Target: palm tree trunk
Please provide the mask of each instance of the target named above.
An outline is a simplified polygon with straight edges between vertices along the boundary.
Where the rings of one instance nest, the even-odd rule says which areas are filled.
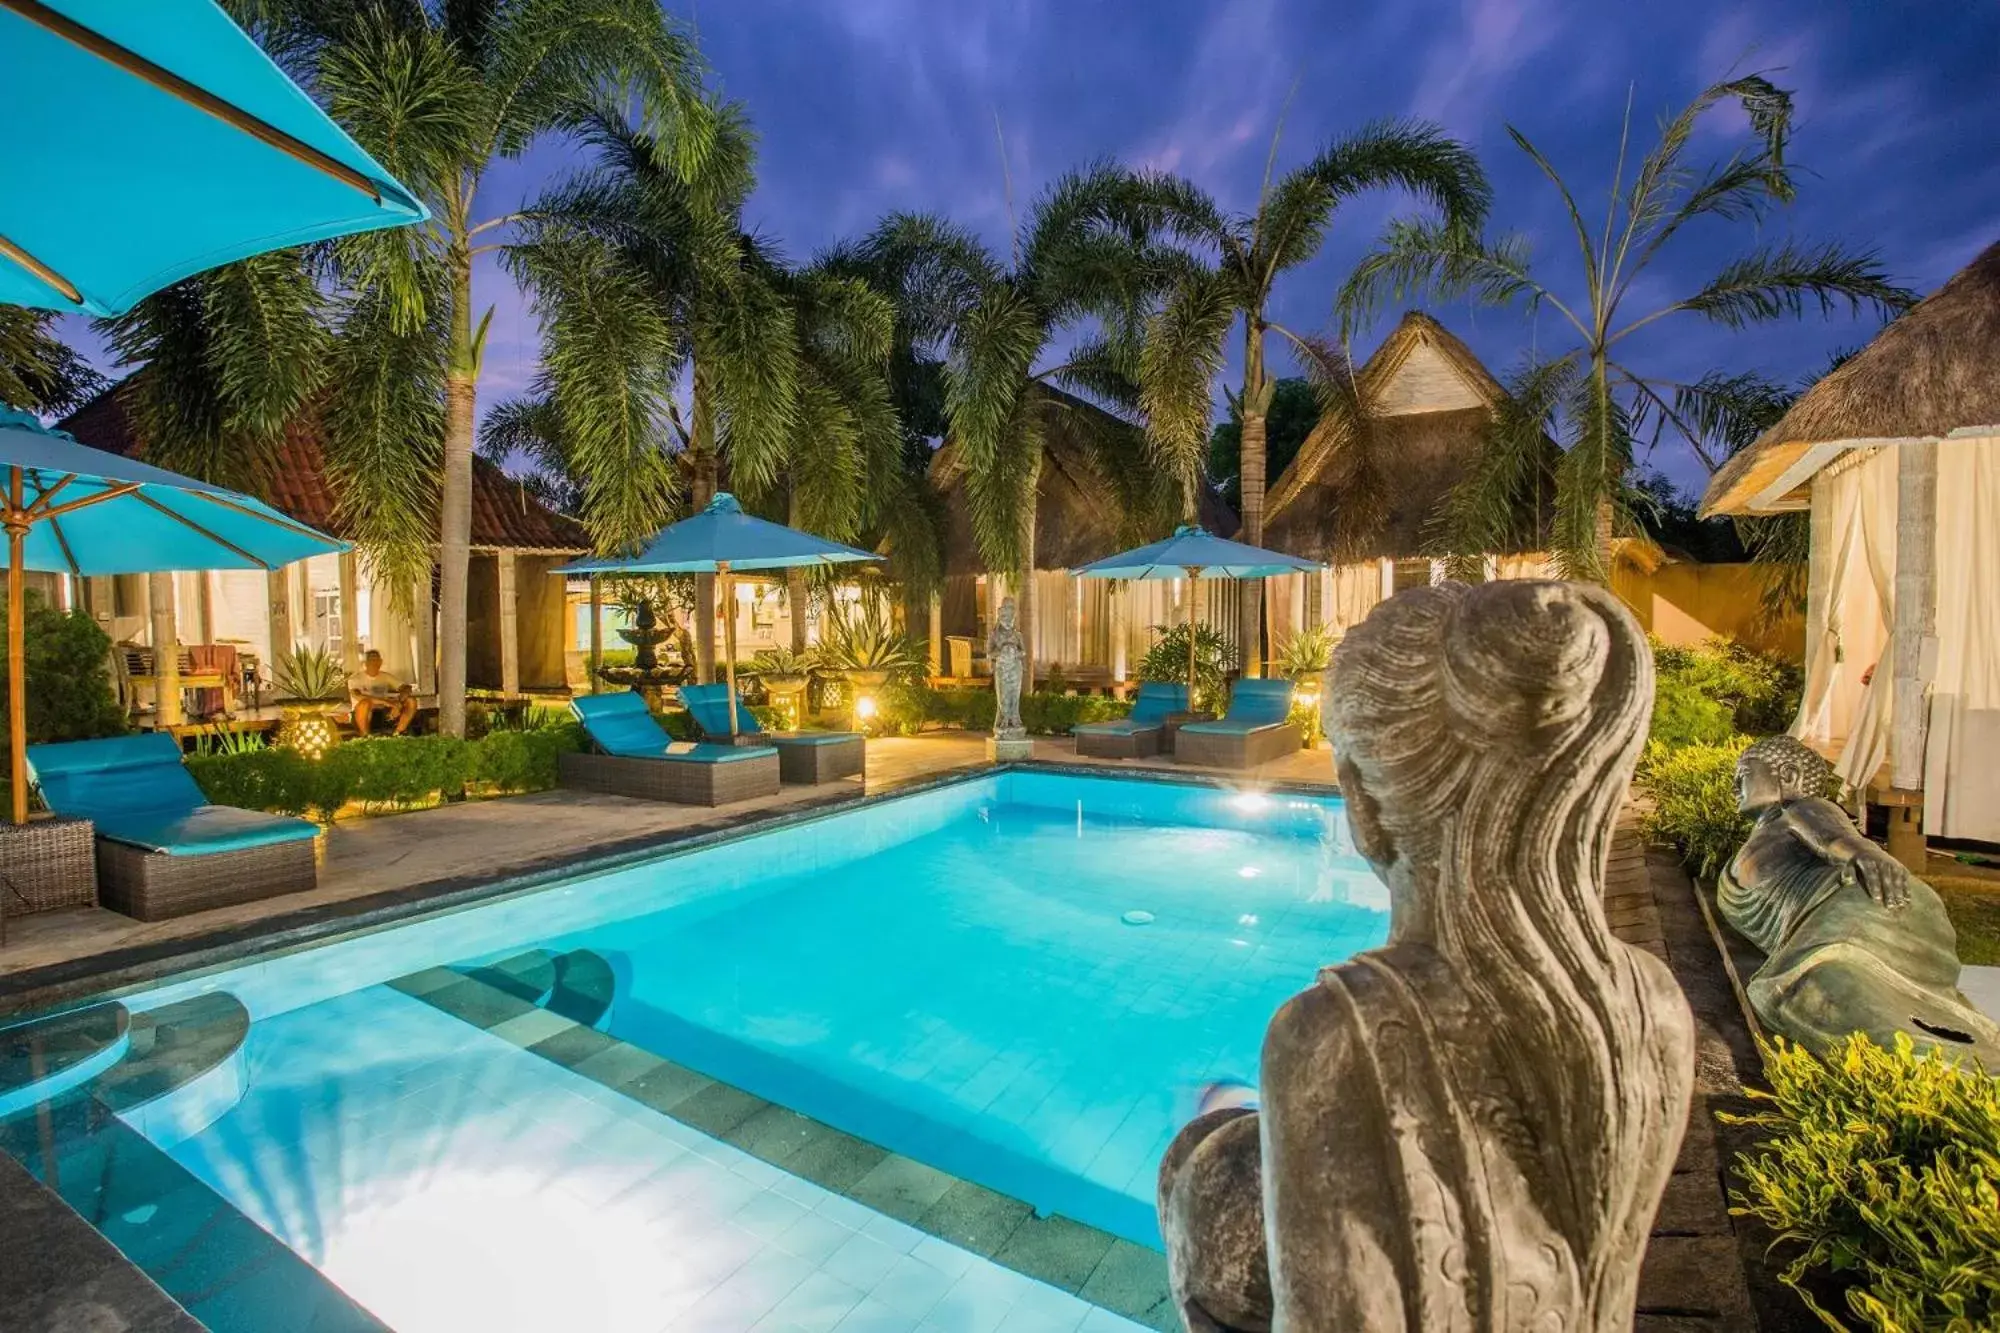
[[[1245,375],[1241,404],[1240,471],[1241,511],[1240,541],[1260,547],[1264,539],[1264,507],[1266,468],[1266,419],[1270,398],[1270,385],[1266,383],[1263,361],[1263,328],[1255,317],[1246,320]],[[1262,675],[1262,580],[1246,580],[1241,584],[1238,635],[1242,675],[1255,678]]]
[[[446,376],[446,405],[440,514],[440,575],[438,700],[440,733],[463,738],[466,721],[467,628],[473,444],[476,419],[477,349],[473,345],[470,247],[455,241],[449,255],[453,284],[452,326]]]
[[[1022,690],[1023,695],[1033,692],[1036,676],[1036,655],[1037,639],[1035,553],[1037,485],[1030,485],[1023,520],[1021,543],[1022,563],[1017,600],[1017,612],[1027,650],[1025,657]]]
[[[693,383],[691,438],[691,497],[697,512],[715,497],[717,490],[718,467],[714,441],[714,418],[706,378],[697,367]],[[715,668],[716,581],[714,575],[696,574],[695,579],[695,662],[697,683],[706,684],[713,680]]]
[[[791,651],[800,656],[807,651],[807,587],[804,569],[796,566],[787,569],[785,577],[787,603],[789,612]],[[788,521],[793,528],[799,527],[801,519],[799,498],[794,484],[789,498]]]

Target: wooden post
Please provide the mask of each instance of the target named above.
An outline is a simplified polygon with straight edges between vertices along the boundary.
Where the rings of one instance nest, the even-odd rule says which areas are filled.
[[[935,677],[943,675],[943,646],[941,592],[934,589],[928,600],[928,658],[930,674]]]
[[[512,550],[502,549],[497,552],[497,589],[500,617],[501,647],[501,688],[504,695],[511,697],[520,694],[520,653],[516,557]]]
[[[1128,673],[1127,633],[1129,586],[1126,580],[1114,580],[1108,594],[1110,622],[1111,665],[1114,682],[1122,686],[1126,682]]]
[[[589,575],[588,612],[589,621],[588,642],[588,693],[598,692],[599,674],[602,664],[602,605],[600,580],[598,575]]]
[[[417,647],[416,662],[416,691],[420,696],[431,697],[437,694],[437,621],[431,593],[432,572],[426,567],[412,592],[412,617]]]
[[[1065,575],[1068,585],[1068,620],[1065,650],[1075,652],[1074,663],[1081,667],[1086,657],[1083,642],[1083,581],[1074,575]]]
[[[1891,786],[1906,791],[1922,790],[1927,724],[1923,670],[1926,644],[1935,634],[1936,444],[1926,443],[1898,446],[1897,547],[1891,644],[1892,682]]]
[[[148,579],[148,594],[156,687],[155,725],[162,730],[183,722],[178,668],[178,639],[175,602],[175,576],[171,573],[152,573]]]
[[[1934,655],[1936,580],[1935,572],[1937,444],[1930,442],[1897,446],[1897,539],[1890,650],[1892,677],[1890,756],[1891,813],[1890,850],[1905,865],[1921,872],[1925,858],[1922,811],[1927,725],[1927,660]]]
[[[341,639],[343,668],[350,677],[361,669],[361,649],[359,640],[358,609],[358,557],[352,549],[337,555],[337,566],[342,630]]]
[[[727,561],[717,561],[717,586],[724,609],[723,632],[724,669],[727,690],[726,698],[731,739],[738,735],[738,720],[735,675],[735,644],[736,602],[735,593]]]
[[[7,583],[11,818],[16,826],[28,823],[28,786],[26,772],[25,588],[24,581],[25,540],[29,525],[25,512],[23,469],[17,465],[8,468],[7,512],[5,518],[9,552]],[[4,912],[4,890],[0,890],[0,912]]]

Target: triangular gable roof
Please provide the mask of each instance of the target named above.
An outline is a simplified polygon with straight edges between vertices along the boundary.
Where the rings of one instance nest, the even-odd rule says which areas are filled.
[[[1483,445],[1483,431],[1506,391],[1469,347],[1429,314],[1411,310],[1401,320],[1356,373],[1358,395],[1374,409],[1372,448],[1389,488],[1379,529],[1343,555],[1356,558],[1416,556],[1425,553],[1427,528],[1440,502]],[[1350,426],[1329,417],[1315,427],[1290,465],[1273,483],[1266,500],[1266,545],[1305,557],[1328,558],[1333,552],[1333,525],[1339,521],[1341,483],[1331,474]]]
[[[591,543],[580,524],[549,509],[490,461],[474,457],[471,545],[476,549],[525,551],[568,554],[588,552]],[[255,489],[260,499],[301,522],[343,539],[352,539],[341,522],[316,433],[309,422],[302,420],[289,424],[268,478]],[[130,457],[144,457],[144,448],[122,399],[126,381],[120,381],[57,425],[86,445]]]
[[[1971,435],[2000,435],[2000,243],[1994,243],[1936,291],[1881,330],[1869,344],[1807,390],[1772,428],[1727,461],[1711,480],[1703,499],[1701,516],[1773,512],[1806,507],[1805,487],[1816,473],[1852,448]]]

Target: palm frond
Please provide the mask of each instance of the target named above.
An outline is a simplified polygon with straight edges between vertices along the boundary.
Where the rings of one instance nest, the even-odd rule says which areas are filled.
[[[1308,260],[1320,251],[1333,211],[1344,201],[1365,192],[1386,188],[1403,190],[1437,211],[1441,226],[1475,233],[1483,223],[1492,193],[1475,154],[1436,125],[1422,121],[1387,120],[1374,122],[1326,146],[1312,161],[1285,176],[1268,192],[1258,223],[1254,281],[1267,288],[1277,273]]]
[[[1548,359],[1529,359],[1508,377],[1507,393],[1486,428],[1474,467],[1452,488],[1430,526],[1426,541],[1433,555],[1479,563],[1486,554],[1520,548],[1543,535],[1536,531],[1522,532],[1523,515],[1538,526],[1550,510],[1554,490],[1552,438],[1563,430],[1563,414],[1588,376],[1579,358],[1574,354]]]
[[[1177,284],[1148,325],[1139,364],[1140,404],[1145,417],[1148,443],[1156,463],[1169,471],[1181,489],[1183,519],[1192,522],[1198,511],[1197,489],[1214,413],[1213,385],[1225,366],[1224,341],[1237,313],[1236,284],[1222,273],[1210,273]]]
[[[81,405],[104,388],[104,378],[54,332],[55,315],[50,312],[0,305],[0,402],[45,414],[61,414]]]
[[[1555,299],[1532,273],[1527,239],[1512,235],[1489,241],[1467,230],[1424,219],[1399,219],[1389,223],[1375,249],[1354,267],[1334,302],[1344,340],[1371,324],[1387,304],[1446,302],[1469,297],[1484,305],[1504,306],[1524,297],[1530,311],[1541,301]]]
[[[1843,304],[1851,315],[1872,309],[1886,317],[1895,315],[1916,302],[1916,294],[1891,282],[1873,251],[1854,252],[1832,242],[1807,247],[1790,242],[1756,251],[1726,264],[1701,290],[1667,309],[1690,311],[1733,330],[1786,317],[1801,317],[1810,303],[1829,316]],[[1639,326],[1642,319],[1617,335]]]

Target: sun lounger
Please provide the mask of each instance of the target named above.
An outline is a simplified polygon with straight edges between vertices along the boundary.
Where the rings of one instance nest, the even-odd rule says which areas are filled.
[[[1078,755],[1084,757],[1127,759],[1155,756],[1168,747],[1165,743],[1170,715],[1186,713],[1188,706],[1188,691],[1185,685],[1162,682],[1145,682],[1141,686],[1130,714],[1124,719],[1103,722],[1079,724],[1073,728]]]
[[[99,902],[145,922],[314,888],[316,883],[314,840],[319,828],[306,820],[210,804],[183,765],[179,744],[170,734],[156,733],[28,747],[28,758],[46,805],[56,813],[92,820],[95,831]]]
[[[1238,769],[1255,767],[1300,749],[1303,742],[1298,728],[1288,722],[1293,684],[1285,679],[1242,679],[1233,686],[1228,711],[1221,720],[1187,724],[1178,729],[1175,747],[1175,761],[1192,765]]]
[[[864,737],[858,732],[764,732],[754,714],[738,699],[736,744],[768,745],[778,749],[782,781],[797,784],[819,784],[864,771]],[[680,698],[704,736],[718,743],[730,743],[727,683],[680,686]]]
[[[660,727],[638,692],[580,696],[570,706],[600,753],[569,753],[559,757],[559,779],[565,787],[684,804],[714,806],[776,793],[780,784],[779,752],[773,747],[675,743]]]

